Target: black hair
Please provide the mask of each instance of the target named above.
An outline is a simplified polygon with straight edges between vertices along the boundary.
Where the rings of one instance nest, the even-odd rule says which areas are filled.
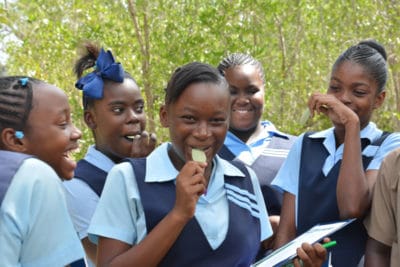
[[[343,53],[339,56],[333,66],[332,71],[335,71],[340,65],[346,61],[350,61],[358,64],[362,66],[372,78],[376,81],[378,86],[377,93],[384,91],[387,80],[388,75],[387,62],[387,55],[384,47],[379,43],[375,40],[369,39],[360,42],[356,45],[350,47]]]
[[[170,104],[175,102],[187,87],[194,83],[212,83],[223,86],[228,87],[228,86],[225,80],[218,71],[217,69],[208,64],[204,63],[197,62],[193,62],[182,66],[176,69],[172,75],[169,81],[165,90],[165,104]]]
[[[79,79],[83,76],[85,71],[95,66],[96,65],[96,61],[100,53],[101,47],[96,44],[97,43],[91,42],[85,42],[82,46],[83,50],[81,53],[82,55],[76,62],[74,66],[74,72],[78,79]],[[82,104],[84,109],[86,110],[94,104],[92,103],[96,100],[82,93]],[[124,77],[133,80],[137,84],[136,80],[131,76],[128,72],[124,71]]]
[[[225,70],[236,66],[250,65],[255,66],[258,71],[263,84],[265,84],[265,75],[263,67],[261,63],[250,55],[248,54],[238,53],[234,53],[229,55],[220,62],[217,68],[224,77],[225,73]]]
[[[32,109],[32,101],[33,96],[32,89],[34,84],[44,83],[44,82],[30,77],[22,76],[6,76],[4,77],[0,77],[0,131],[6,128],[12,128],[16,130],[24,130],[29,115]]]

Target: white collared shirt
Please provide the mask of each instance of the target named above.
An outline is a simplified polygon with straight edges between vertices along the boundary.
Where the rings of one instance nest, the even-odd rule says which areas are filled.
[[[84,250],[71,222],[66,205],[61,180],[49,165],[35,158],[29,158],[23,162],[14,176],[0,206],[0,266],[24,266],[28,267],[43,266],[64,266],[84,257]]]
[[[93,214],[96,208],[99,198],[96,192],[84,181],[80,179],[74,178],[73,179],[64,181],[63,184],[64,186],[68,209],[76,230],[81,240],[87,236],[87,231]],[[115,164],[113,161],[101,152],[96,149],[94,145],[90,145],[84,159],[93,165],[108,173]]]
[[[304,132],[294,143],[285,161],[281,167],[275,178],[272,182],[273,185],[296,196],[296,212],[297,210],[297,201],[299,181],[299,176],[302,146],[304,134]],[[362,151],[362,155],[369,156],[373,156],[373,157],[366,170],[378,170],[383,159],[387,154],[389,152],[396,148],[400,147],[400,133],[393,133],[387,137],[380,147],[369,145]],[[336,145],[333,127],[310,135],[310,138],[325,138],[323,144],[329,154],[323,166],[323,171],[326,176],[329,172],[337,162],[342,159],[344,144],[341,144],[336,150]],[[378,129],[374,123],[370,122],[360,133],[360,138],[368,138],[372,142],[379,138],[382,134],[382,130]]]
[[[142,205],[134,173],[130,163],[121,163],[112,168],[108,175],[104,189],[97,208],[90,225],[89,230],[89,237],[93,242],[97,243],[97,237],[100,236],[116,239],[129,244],[138,244],[147,234],[146,224]],[[201,196],[196,206],[195,216],[211,247],[215,249],[224,241],[228,228],[228,222],[229,218],[228,209],[228,201],[226,195],[224,184],[224,175],[245,176],[240,170],[226,161],[216,156],[214,159],[214,164],[206,195]],[[145,182],[149,183],[154,182],[162,182],[175,180],[179,172],[175,168],[169,158],[168,153],[169,142],[158,147],[148,156],[147,160],[146,175]],[[259,206],[261,231],[260,241],[264,240],[272,235],[272,230],[268,220],[268,216],[257,179],[253,171],[249,170],[253,184],[255,194]],[[251,229],[244,229],[244,234]]]

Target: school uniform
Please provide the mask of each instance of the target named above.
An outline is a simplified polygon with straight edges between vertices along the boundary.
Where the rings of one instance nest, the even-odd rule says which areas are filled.
[[[238,258],[237,262],[242,262],[242,258],[247,258],[253,260],[258,250],[260,242],[272,235],[272,229],[267,219],[268,217],[256,176],[252,170],[246,169],[248,176],[239,168],[216,156],[213,161],[213,168],[206,194],[200,197],[197,203],[194,218],[184,227],[195,232],[191,238],[183,231],[171,250],[179,254],[174,262],[169,254],[160,265],[173,266],[178,262],[183,265],[187,254],[196,255],[189,264],[180,266],[229,266],[222,263]],[[89,228],[89,238],[96,243],[98,235],[118,240],[133,245],[138,244],[147,234],[163,215],[171,209],[171,198],[175,193],[175,180],[179,172],[174,167],[168,156],[169,143],[164,143],[153,151],[146,159],[146,166],[143,170],[143,177],[136,177],[136,170],[134,171],[130,162],[125,162],[117,165],[109,172],[103,192]],[[251,253],[225,253],[222,258],[219,249],[224,252],[241,245],[242,239],[247,240],[246,235],[256,239],[251,244],[252,248]],[[165,201],[160,194],[152,201],[146,194],[155,195],[160,186],[168,196]],[[234,232],[230,229],[238,229],[235,220],[234,214],[248,218],[242,222],[241,229]],[[252,186],[240,190],[235,182],[227,183],[233,179],[240,180]],[[161,212],[150,209],[151,202],[155,202],[156,206],[160,206]],[[200,249],[192,254],[189,248],[193,246]],[[206,263],[201,261],[203,255],[208,255]],[[199,243],[189,241],[192,237],[197,239]],[[254,228],[247,228],[246,225],[259,225]],[[237,195],[239,190],[243,196]],[[237,241],[232,246],[232,240]]]
[[[46,267],[65,266],[84,257],[84,251],[70,219],[66,205],[61,181],[52,168],[45,163],[35,158],[27,158],[19,162],[19,167],[8,173],[12,178],[8,177],[9,184],[0,207],[0,266]],[[5,175],[3,164],[0,169],[1,182],[5,180]],[[7,160],[7,166],[12,162]],[[5,151],[0,151],[1,156]],[[0,162],[4,164],[5,160]]]
[[[297,234],[300,234],[315,224],[339,220],[336,196],[336,185],[344,148],[343,143],[336,149],[334,129],[329,129],[308,135],[303,134],[297,139],[272,184],[296,196],[296,220]],[[366,232],[360,221],[356,220],[355,222],[331,236],[332,239],[339,238],[338,245],[332,249],[332,266],[357,266],[364,252],[366,237]],[[400,133],[392,133],[385,138],[381,139],[383,132],[371,122],[360,132],[364,169],[368,170],[378,170],[383,159],[387,153],[400,146]],[[354,240],[358,244],[353,244]],[[384,139],[381,144],[378,143]]]
[[[269,121],[261,121],[262,131],[256,136],[252,137],[252,142],[248,144],[241,140],[231,132],[229,130],[228,132],[223,145],[218,154],[221,157],[229,161],[232,160],[238,160],[244,163],[253,169],[258,177],[267,209],[269,215],[280,215],[283,195],[282,191],[275,188],[270,185],[287,155],[296,137],[278,131],[274,125]]]
[[[369,236],[391,248],[390,267],[400,266],[400,248],[399,244],[400,236],[400,177],[399,173],[400,159],[400,149],[396,149],[387,156],[382,163],[374,190],[371,210],[364,222],[368,232]]]
[[[94,145],[90,145],[84,159],[80,160],[75,171],[75,177],[68,181],[64,181],[63,183],[66,193],[66,198],[68,210],[79,238],[83,239],[88,236],[87,232],[92,217],[95,210],[105,182],[107,174],[115,164],[113,161],[101,152],[96,149]],[[96,265],[87,258],[86,259],[89,267]]]

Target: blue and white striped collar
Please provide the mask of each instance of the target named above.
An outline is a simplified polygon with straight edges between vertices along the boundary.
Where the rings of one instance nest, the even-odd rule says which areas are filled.
[[[256,138],[252,138],[257,141],[255,141],[251,144],[249,145],[253,146],[257,146],[256,142],[257,143],[263,142],[266,139],[268,139],[274,136],[281,137],[286,139],[290,139],[289,138],[288,134],[278,131],[275,126],[272,122],[266,120],[261,122],[260,123],[263,129]],[[229,130],[226,136],[225,142],[229,147],[231,143],[232,144],[243,143],[243,141],[241,140],[235,135],[231,132]]]

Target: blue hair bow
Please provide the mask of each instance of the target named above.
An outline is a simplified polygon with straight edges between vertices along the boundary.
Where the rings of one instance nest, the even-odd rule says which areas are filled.
[[[83,91],[84,95],[96,99],[101,99],[103,96],[103,91],[104,83],[103,78],[117,82],[121,83],[124,79],[124,71],[122,66],[120,63],[116,63],[112,54],[110,51],[105,52],[102,47],[96,62],[96,67],[94,71],[81,78],[76,82],[75,87]]]

